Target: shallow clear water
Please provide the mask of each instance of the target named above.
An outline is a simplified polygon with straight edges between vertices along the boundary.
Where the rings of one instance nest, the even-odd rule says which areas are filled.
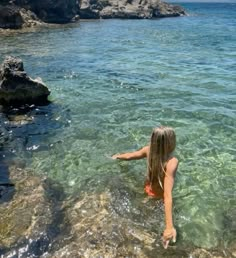
[[[146,161],[118,162],[110,159],[111,155],[118,152],[135,150],[148,143],[152,128],[161,124],[174,127],[177,135],[177,144],[176,155],[180,162],[174,193],[175,209],[175,223],[182,241],[201,247],[212,248],[223,245],[227,248],[227,243],[233,240],[235,229],[232,222],[235,217],[236,133],[236,93],[235,89],[236,75],[236,29],[235,4],[198,4],[184,4],[190,15],[186,17],[156,20],[106,20],[82,22],[78,25],[39,30],[35,32],[18,33],[0,36],[0,59],[7,55],[14,55],[22,58],[27,72],[33,77],[40,76],[50,89],[52,104],[47,107],[41,107],[28,113],[34,118],[33,123],[10,130],[11,141],[10,146],[15,158],[26,160],[28,166],[38,174],[45,174],[64,185],[68,195],[84,192],[106,191],[108,179],[113,180],[118,176],[130,192],[135,193],[130,202],[120,204],[124,210],[132,208],[133,202],[146,197],[143,192]]]

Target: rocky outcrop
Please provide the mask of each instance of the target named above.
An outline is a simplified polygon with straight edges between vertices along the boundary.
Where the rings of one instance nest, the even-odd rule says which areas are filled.
[[[77,15],[78,11],[78,4],[76,0],[42,0],[44,1],[38,0],[14,0],[13,2],[17,5],[33,12],[38,16],[38,18],[45,22],[50,23],[66,23],[71,22],[73,18]]]
[[[0,28],[7,29],[19,29],[25,27],[30,27],[36,25],[38,25],[42,23],[37,17],[34,13],[29,10],[24,9],[14,5],[10,5],[2,6],[0,4]]]
[[[40,78],[34,79],[34,80],[29,77],[24,70],[23,64],[22,60],[17,58],[11,57],[7,57],[4,61],[0,69],[0,104],[5,105],[12,104],[10,105],[25,104],[33,103],[36,104],[43,104],[47,102],[47,98],[50,92],[46,86]]]
[[[11,6],[0,6],[0,28],[2,28],[7,29],[5,28],[14,29],[18,29],[22,27],[24,23],[24,21],[20,13],[20,9],[19,7]]]
[[[173,5],[163,2],[159,0],[82,0],[80,4],[80,9],[79,14],[81,19],[98,18],[133,18],[135,19],[152,18],[175,17],[178,16],[186,15],[186,13],[182,7]]]
[[[19,28],[35,26],[44,22],[47,23],[67,23],[76,20],[79,6],[77,0],[46,0],[42,1],[38,0],[7,0],[0,3],[0,28],[7,29],[19,29]]]
[[[38,25],[42,25],[43,23],[36,15],[35,13],[29,10],[22,8],[21,7],[20,12],[21,16],[24,22],[22,26],[23,27],[30,27]]]
[[[185,11],[182,7],[173,5],[157,0],[79,0],[43,0],[45,1],[37,0],[16,0],[6,1],[8,0],[2,2],[2,6],[0,6],[0,28],[6,28],[15,29],[30,26],[37,25],[40,21],[48,23],[66,23],[78,20],[78,17],[82,19],[117,18],[135,19],[154,18],[173,17],[186,15]]]
[[[151,7],[153,11],[153,13],[152,17],[155,18],[175,17],[182,16],[187,14],[183,8],[181,6],[169,4],[169,3],[157,1],[151,1]]]

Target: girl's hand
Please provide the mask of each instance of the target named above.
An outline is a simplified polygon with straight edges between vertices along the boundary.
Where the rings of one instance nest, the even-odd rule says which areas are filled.
[[[113,159],[118,159],[118,158],[120,154],[116,154],[111,157]]]
[[[172,240],[175,244],[176,240],[177,233],[176,230],[174,227],[170,229],[165,229],[164,233],[163,231],[163,236],[162,240],[163,242],[163,246],[166,250],[167,249],[170,241],[172,238]]]

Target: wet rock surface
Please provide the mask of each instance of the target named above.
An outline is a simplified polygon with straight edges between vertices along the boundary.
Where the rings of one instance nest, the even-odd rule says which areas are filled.
[[[60,230],[57,227],[58,220],[60,220],[60,212],[56,212],[58,211],[56,203],[60,203],[60,199],[63,193],[62,191],[58,192],[58,188],[45,178],[33,176],[31,172],[14,166],[9,168],[11,181],[14,182],[14,189],[9,189],[0,199],[0,211],[1,215],[0,220],[0,253],[1,257],[20,257],[28,257],[32,255],[36,255],[33,257],[38,257],[48,249],[54,238]],[[55,193],[56,195],[57,202],[55,202]]]
[[[13,196],[9,202],[4,202],[5,199],[9,197],[10,192],[8,191],[0,200],[1,201],[0,210],[1,215],[0,220],[0,249],[9,249],[24,239],[31,238],[36,238],[36,235],[46,230],[47,225],[52,222],[52,211],[49,203],[46,198],[44,181],[36,177],[27,175],[27,173],[18,169],[14,168],[10,168],[10,176],[15,185]]]
[[[71,225],[71,230],[70,235],[73,235],[72,241],[48,256],[49,257],[124,257],[128,256],[137,257],[150,257],[149,255],[155,246],[159,246],[157,232],[150,233],[147,229],[142,228],[142,226],[136,225],[131,220],[118,215],[112,212],[112,201],[111,193],[105,191],[104,193],[87,195],[86,193],[82,198],[75,200],[72,199],[66,202],[65,201],[66,217]]]
[[[9,105],[9,104],[13,105],[35,103],[40,104],[44,104],[48,102],[47,97],[49,96],[50,92],[47,87],[42,81],[41,78],[32,79],[28,76],[24,70],[23,63],[21,59],[9,56],[4,59],[4,61],[0,68],[0,104],[5,105]]]

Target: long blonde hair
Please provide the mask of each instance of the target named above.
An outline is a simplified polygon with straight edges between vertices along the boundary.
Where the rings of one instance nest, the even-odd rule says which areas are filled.
[[[169,158],[170,158],[170,154],[174,151],[176,144],[176,136],[174,130],[170,127],[161,126],[156,128],[155,128],[152,133],[150,143],[150,149],[148,158],[147,171],[148,180],[151,186],[155,185],[159,185],[163,190],[163,179],[166,171],[166,164]]]

